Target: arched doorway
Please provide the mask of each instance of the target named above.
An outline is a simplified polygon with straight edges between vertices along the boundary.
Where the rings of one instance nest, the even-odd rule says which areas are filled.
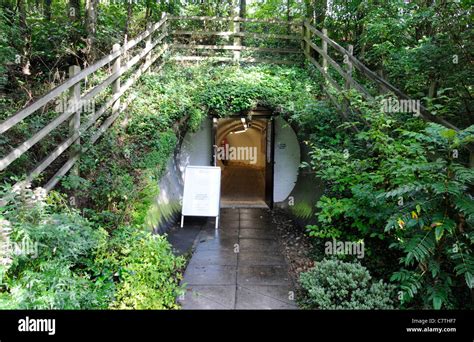
[[[259,194],[259,200],[253,205],[271,207],[272,204],[279,207],[287,207],[292,195],[297,203],[300,198],[306,198],[304,194],[310,194],[315,191],[305,185],[299,188],[297,194],[293,193],[295,186],[301,179],[299,167],[302,156],[296,133],[286,120],[277,115],[272,115],[272,111],[259,109],[251,111],[242,116],[233,116],[225,118],[210,118],[203,120],[199,129],[193,132],[189,131],[185,135],[176,157],[173,173],[178,178],[182,189],[184,171],[187,165],[212,165],[217,164],[215,157],[215,146],[221,145],[223,136],[233,130],[238,131],[243,129],[242,118],[247,118],[249,114],[252,115],[250,127],[254,126],[260,133],[260,144],[262,153],[265,145],[265,160],[267,164],[265,168],[265,198],[262,202],[261,190]],[[226,128],[221,129],[218,136],[217,131],[219,120],[228,120],[233,123],[225,124]],[[230,198],[235,206],[237,206],[237,200]],[[245,204],[251,207],[251,201]],[[263,161],[263,153],[259,156]],[[241,177],[241,179],[248,179],[248,177]],[[267,130],[263,132],[265,125]],[[251,141],[257,141],[253,137]],[[232,195],[232,191],[226,193]],[[270,149],[266,148],[269,143]],[[245,133],[238,133],[237,136]],[[224,205],[226,199],[224,195]]]
[[[213,158],[214,164],[222,168],[221,201],[221,207],[272,207],[273,203],[273,140],[272,119],[268,117],[246,115],[248,116],[236,116],[228,118],[213,119],[215,129]]]

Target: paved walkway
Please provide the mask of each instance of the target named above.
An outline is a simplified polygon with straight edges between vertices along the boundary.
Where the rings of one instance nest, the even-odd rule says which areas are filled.
[[[271,221],[270,211],[264,209],[221,209],[221,224],[218,230],[214,229],[214,221],[210,219],[207,223],[202,226],[195,242],[195,250],[184,275],[183,283],[187,283],[185,296],[180,301],[183,309],[297,309],[294,301],[290,299],[292,295],[292,285],[288,275],[288,267],[280,250],[276,235],[275,228]]]

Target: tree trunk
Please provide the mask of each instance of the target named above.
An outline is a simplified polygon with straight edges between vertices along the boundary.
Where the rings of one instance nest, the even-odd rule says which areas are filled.
[[[27,26],[26,15],[26,4],[25,0],[17,0],[17,4],[19,19],[19,27],[22,39],[23,39],[22,52],[21,60],[19,61],[21,65],[23,75],[31,75],[30,64],[29,54],[30,46],[30,36],[29,31]]]
[[[245,18],[246,16],[246,0],[240,0],[239,12],[239,16],[242,18]]]
[[[45,19],[48,21],[52,20],[51,19],[51,6],[52,0],[45,0],[44,3],[44,10],[43,14]]]
[[[291,0],[287,0],[287,10],[286,17],[288,24],[287,28],[288,34],[291,34],[291,25],[289,23],[291,19]]]
[[[246,17],[246,0],[239,0],[239,17],[244,18]],[[240,27],[240,32],[244,31],[245,25],[245,23],[241,22]],[[243,36],[242,39],[243,41]]]
[[[314,11],[314,24],[317,28],[321,30],[324,26],[324,21],[326,16],[327,6],[327,0],[317,0],[315,4]]]
[[[304,16],[312,23],[314,23],[315,15],[315,7],[312,0],[306,0],[304,1],[305,7],[305,12]]]
[[[128,43],[130,25],[132,18],[133,9],[133,5],[131,1],[129,1],[127,5],[127,18],[125,23],[124,32],[124,42],[123,44],[124,46]],[[127,59],[126,55],[125,58]]]
[[[86,5],[86,35],[87,33],[86,40],[86,57],[89,64],[90,64],[95,60],[96,56],[96,49],[95,45],[97,24],[97,0],[86,0],[85,7]]]
[[[434,98],[436,97],[437,85],[437,81],[436,79],[432,79],[432,82],[431,80],[428,92],[428,97],[430,98]]]
[[[151,6],[151,2],[150,1],[146,1],[146,5],[145,20],[147,24],[149,22],[151,17],[152,17],[152,10],[153,10]]]

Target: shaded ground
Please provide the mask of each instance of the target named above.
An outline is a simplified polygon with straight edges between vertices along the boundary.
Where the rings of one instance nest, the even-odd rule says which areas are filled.
[[[280,209],[275,209],[273,212],[273,220],[277,228],[278,237],[283,249],[283,253],[289,266],[289,273],[295,285],[296,290],[299,290],[298,281],[300,273],[305,272],[314,266],[314,260],[311,256],[314,251],[314,247],[309,237],[304,233],[303,229],[299,228],[287,213]]]
[[[222,176],[221,205],[225,207],[236,206],[246,206],[244,205],[252,206],[259,205],[266,207],[265,200],[265,178],[263,169],[252,168],[238,165],[229,165],[224,168]]]
[[[170,232],[169,238],[173,245],[182,251],[185,239],[188,246],[193,246],[194,252],[185,271],[183,282],[187,284],[187,290],[185,296],[179,299],[183,309],[297,309],[294,299],[294,285],[288,272],[288,265],[282,252],[282,247],[278,239],[278,234],[276,226],[272,221],[271,211],[263,209],[221,209],[221,225],[218,230],[214,230],[214,220],[208,219],[206,223],[195,223],[187,225],[181,230],[187,233],[174,230]],[[197,238],[191,243],[193,234]]]

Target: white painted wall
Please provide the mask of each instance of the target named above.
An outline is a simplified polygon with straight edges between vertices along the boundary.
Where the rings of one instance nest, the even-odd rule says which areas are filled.
[[[202,122],[199,130],[195,132],[187,132],[183,140],[179,153],[177,157],[178,165],[182,175],[184,175],[185,168],[189,165],[198,166],[210,166],[211,156],[211,135],[212,123],[211,119],[207,119]]]
[[[274,202],[281,202],[287,199],[294,187],[298,178],[299,167],[300,163],[300,148],[296,134],[289,124],[280,117],[275,117],[275,129],[274,180]]]

